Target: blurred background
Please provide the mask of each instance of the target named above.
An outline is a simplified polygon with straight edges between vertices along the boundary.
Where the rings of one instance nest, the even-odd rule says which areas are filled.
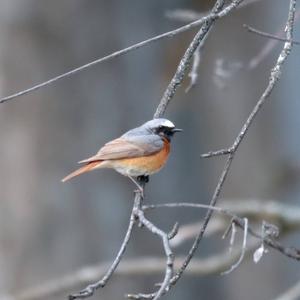
[[[85,266],[112,260],[118,250],[126,230],[133,200],[133,185],[128,179],[110,170],[95,171],[63,184],[59,181],[77,166],[78,161],[95,153],[102,144],[151,118],[162,95],[195,31],[191,31],[153,44],[92,68],[65,80],[0,106],[0,295],[14,295],[48,281],[69,274]],[[282,29],[287,17],[289,1],[263,0],[244,7],[216,23],[203,49],[197,86],[188,93],[184,92],[190,81],[186,79],[167,109],[166,116],[185,132],[174,137],[172,153],[166,167],[152,178],[147,186],[147,203],[155,203],[187,201],[208,204],[224,164],[224,158],[200,159],[201,153],[229,146],[266,86],[270,72],[282,45],[277,43],[266,57],[257,61],[268,40],[249,33],[241,26],[245,23],[273,34]],[[133,0],[129,1],[79,0],[46,1],[32,0],[0,0],[0,95],[4,96],[28,87],[98,58],[153,36],[181,26],[184,22],[166,17],[167,13],[179,9],[189,9],[203,14],[213,5],[213,1],[173,0]],[[262,199],[275,199],[283,203],[299,205],[300,160],[299,75],[300,60],[299,47],[295,47],[284,68],[283,76],[267,104],[259,115],[238,152],[221,196],[241,201],[250,197]],[[299,266],[293,261],[272,250],[257,266],[251,260],[243,262],[239,268],[229,275],[185,276],[164,299],[272,299],[292,285],[300,276]],[[105,289],[96,293],[95,299],[121,299],[125,293],[152,291],[153,285],[161,280],[161,275],[115,276]],[[163,254],[160,241],[144,230],[135,230],[124,259]],[[149,214],[149,218],[167,231],[177,221],[183,224],[199,221],[203,215],[203,211],[185,210],[162,210]],[[204,258],[228,248],[228,241],[223,242],[219,236],[203,240],[196,257]],[[284,239],[284,243],[300,246],[299,234]],[[183,255],[192,242],[188,242],[175,252]],[[50,299],[66,297],[65,293]],[[300,39],[297,29],[295,39]]]

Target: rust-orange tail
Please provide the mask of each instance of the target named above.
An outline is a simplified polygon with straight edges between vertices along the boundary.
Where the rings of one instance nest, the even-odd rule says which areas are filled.
[[[71,173],[61,180],[63,182],[70,180],[72,178],[82,174],[83,173],[91,171],[93,168],[102,163],[100,162],[102,161],[94,161],[85,165]]]

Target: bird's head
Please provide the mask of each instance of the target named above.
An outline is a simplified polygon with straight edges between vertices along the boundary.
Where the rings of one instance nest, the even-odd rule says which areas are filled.
[[[154,119],[147,122],[142,126],[144,126],[149,130],[155,134],[159,135],[159,136],[167,138],[169,141],[173,135],[177,132],[181,132],[182,130],[175,127],[175,125],[170,120],[162,118],[157,118],[159,119]]]

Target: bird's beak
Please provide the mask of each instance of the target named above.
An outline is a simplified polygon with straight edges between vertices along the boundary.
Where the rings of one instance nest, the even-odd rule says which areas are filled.
[[[184,129],[175,128],[173,129],[172,130],[173,133],[178,132],[182,132],[183,130]]]

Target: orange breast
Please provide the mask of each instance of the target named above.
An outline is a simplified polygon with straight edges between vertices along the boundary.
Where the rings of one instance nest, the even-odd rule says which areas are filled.
[[[142,157],[129,158],[112,161],[111,162],[116,170],[125,175],[135,176],[146,175],[150,175],[160,170],[163,166],[167,160],[170,150],[170,144],[166,139],[164,142],[164,146],[162,150],[154,154]]]

